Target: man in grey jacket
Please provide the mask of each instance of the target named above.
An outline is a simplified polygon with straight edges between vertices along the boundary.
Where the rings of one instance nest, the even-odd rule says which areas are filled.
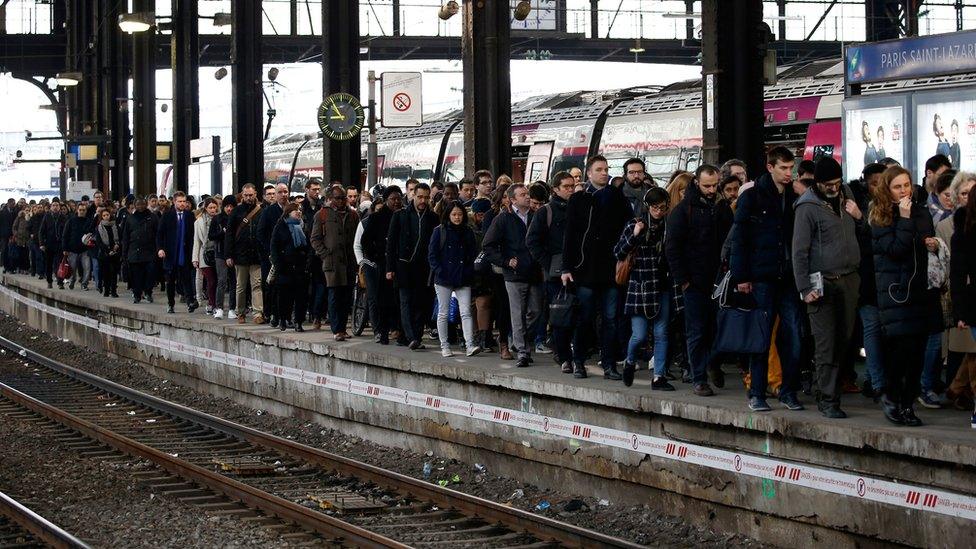
[[[795,281],[801,297],[806,304],[815,345],[816,378],[818,386],[818,408],[826,418],[842,418],[847,416],[840,408],[839,367],[853,331],[858,300],[860,255],[855,228],[866,221],[855,203],[842,192],[842,171],[840,165],[830,156],[818,161],[814,175],[815,184],[796,201],[793,241],[793,265]]]

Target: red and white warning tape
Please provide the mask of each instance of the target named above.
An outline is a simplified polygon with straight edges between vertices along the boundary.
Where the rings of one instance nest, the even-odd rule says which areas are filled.
[[[730,451],[624,431],[490,405],[423,393],[284,366],[127,330],[30,299],[6,287],[0,286],[0,292],[17,301],[68,321],[95,329],[106,335],[192,358],[203,359],[253,372],[316,386],[349,394],[517,427],[540,433],[634,451],[656,457],[784,483],[866,500],[976,521],[976,496],[915,486],[767,457]]]

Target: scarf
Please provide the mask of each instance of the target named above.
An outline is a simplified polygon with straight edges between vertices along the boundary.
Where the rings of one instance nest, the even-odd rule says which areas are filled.
[[[109,247],[113,247],[118,240],[118,232],[114,221],[109,220],[100,222],[97,229],[101,240]]]
[[[301,226],[301,220],[289,217],[285,219],[285,223],[289,230],[292,238],[293,244],[297,249],[307,244],[306,238]]]

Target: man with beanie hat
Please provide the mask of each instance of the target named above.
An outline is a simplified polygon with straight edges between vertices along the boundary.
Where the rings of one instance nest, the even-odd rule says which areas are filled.
[[[802,299],[806,303],[815,347],[816,380],[818,387],[818,408],[826,418],[843,418],[847,416],[840,408],[841,388],[839,370],[854,328],[860,281],[858,270],[860,262],[860,251],[857,238],[858,227],[865,222],[863,214],[842,184],[842,171],[840,165],[831,156],[818,160],[814,174],[815,184],[796,201],[792,251],[794,278]]]

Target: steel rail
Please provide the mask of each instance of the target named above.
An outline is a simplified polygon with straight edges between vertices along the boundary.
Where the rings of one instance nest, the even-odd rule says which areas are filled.
[[[292,502],[182,460],[80,418],[19,391],[0,382],[0,394],[20,406],[129,455],[148,460],[167,471],[184,479],[199,483],[234,500],[287,521],[291,521],[317,532],[335,537],[360,547],[407,549],[409,546],[318,512],[313,511]]]
[[[48,545],[57,549],[90,549],[88,545],[81,541],[51,522],[2,492],[0,492],[0,515],[5,516],[38,539]]]
[[[469,514],[527,532],[541,540],[557,542],[569,547],[589,548],[597,546],[636,549],[644,546],[611,536],[555,520],[420,480],[253,429],[147,394],[64,364],[0,336],[0,346],[71,378],[172,416],[202,425],[227,435],[247,441],[256,445],[276,450],[309,463],[320,465],[360,479],[431,501],[443,507],[452,507]]]

